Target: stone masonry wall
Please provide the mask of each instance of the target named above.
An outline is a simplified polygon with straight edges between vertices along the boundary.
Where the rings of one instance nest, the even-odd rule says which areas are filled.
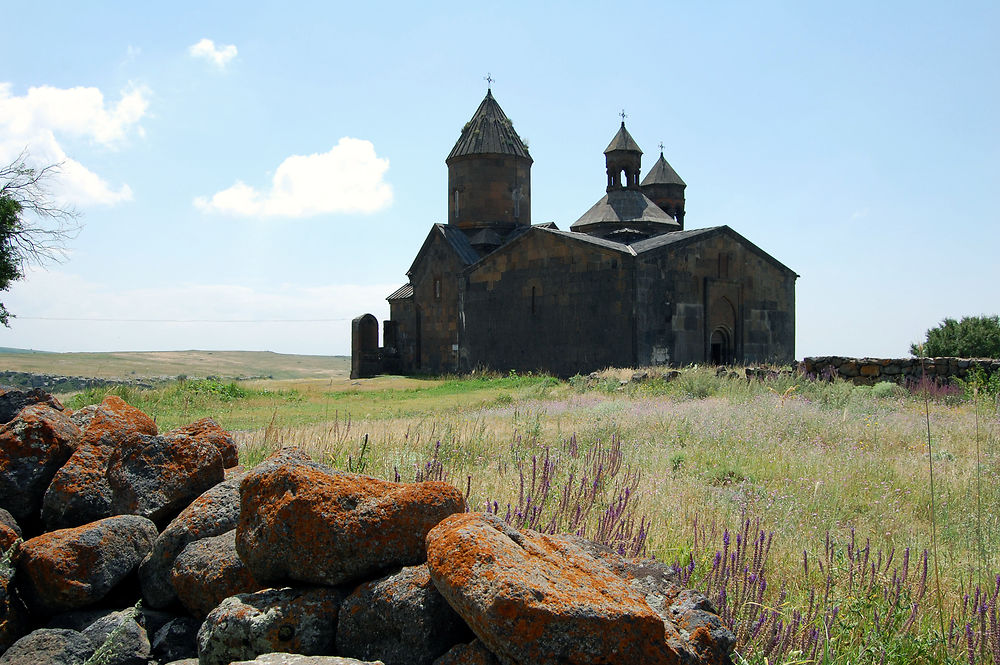
[[[939,381],[949,382],[956,378],[965,380],[974,368],[981,368],[984,373],[991,375],[1000,372],[1000,359],[976,359],[945,357],[927,358],[857,358],[837,356],[805,357],[800,365],[800,370],[807,374],[822,377],[838,376],[860,385],[870,385],[882,381],[901,383],[908,381],[920,381],[923,376],[931,377]]]

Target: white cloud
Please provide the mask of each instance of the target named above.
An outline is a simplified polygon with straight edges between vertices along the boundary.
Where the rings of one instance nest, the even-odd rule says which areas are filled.
[[[182,284],[164,287],[122,288],[120,283],[91,281],[69,272],[31,268],[23,281],[14,282],[2,300],[15,315],[8,330],[0,327],[0,346],[57,351],[170,350],[197,349],[264,350],[287,353],[349,355],[351,319],[367,311],[381,319],[389,317],[385,296],[397,288],[399,284],[306,286],[284,283],[261,289],[239,284]]]
[[[67,155],[60,142],[63,138],[81,138],[89,140],[105,148],[115,148],[123,142],[131,131],[143,134],[139,121],[147,114],[149,91],[145,87],[135,86],[123,91],[117,103],[107,103],[100,89],[89,87],[59,88],[48,86],[31,87],[24,96],[13,96],[10,83],[0,83],[0,163],[10,163],[27,147],[32,160],[40,164],[63,163],[62,173],[56,184],[58,196],[78,205],[117,203],[131,198],[131,189],[125,184],[115,188],[98,175]]]
[[[372,213],[392,205],[392,187],[383,181],[383,176],[389,166],[389,160],[377,157],[371,141],[344,137],[329,152],[309,155],[294,155],[287,158],[275,170],[270,189],[263,193],[241,181],[209,197],[197,197],[194,202],[199,209],[208,212],[218,212],[238,216],[281,217],[306,217],[320,214],[341,213]]]
[[[238,53],[237,47],[233,44],[216,46],[213,40],[204,38],[195,44],[191,45],[188,49],[189,54],[193,57],[207,60],[220,70],[225,69],[226,65],[236,57]]]

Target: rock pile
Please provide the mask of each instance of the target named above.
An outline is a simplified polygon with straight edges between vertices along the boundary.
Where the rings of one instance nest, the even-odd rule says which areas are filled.
[[[382,663],[386,665],[685,664],[727,665],[734,639],[703,595],[678,587],[673,570],[654,561],[630,561],[601,545],[578,538],[515,530],[494,516],[467,512],[458,489],[442,482],[394,483],[331,469],[296,449],[283,449],[253,470],[239,469],[234,441],[213,421],[205,420],[162,434],[149,417],[115,397],[73,413],[42,392],[0,392],[0,414],[9,414],[0,434],[0,663],[103,663],[117,665],[266,663],[292,665]]]

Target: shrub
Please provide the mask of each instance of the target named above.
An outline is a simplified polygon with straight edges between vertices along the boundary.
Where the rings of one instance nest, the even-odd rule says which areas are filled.
[[[911,344],[910,353],[915,356],[935,357],[944,356],[975,358],[1000,358],[1000,315],[987,316],[964,317],[959,321],[946,317],[939,326],[926,331],[926,341],[922,344]]]

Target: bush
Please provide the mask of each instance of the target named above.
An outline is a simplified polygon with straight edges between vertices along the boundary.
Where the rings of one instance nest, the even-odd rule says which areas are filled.
[[[883,398],[900,397],[906,395],[906,390],[895,383],[888,381],[882,381],[875,384],[872,388],[872,395],[877,398]]]
[[[910,353],[915,356],[936,357],[945,356],[971,358],[1000,358],[1000,315],[964,317],[959,321],[946,317],[939,326],[929,329],[926,333],[926,341],[922,344],[911,344]]]

